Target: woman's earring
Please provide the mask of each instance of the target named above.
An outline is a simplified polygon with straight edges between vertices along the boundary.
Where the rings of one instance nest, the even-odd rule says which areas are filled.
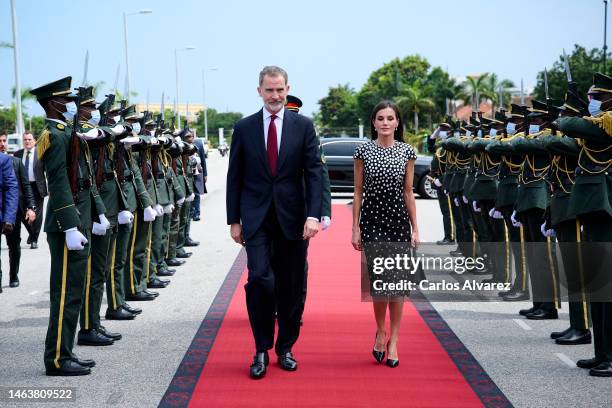
[[[374,131],[377,132],[378,131],[377,128],[374,128]]]

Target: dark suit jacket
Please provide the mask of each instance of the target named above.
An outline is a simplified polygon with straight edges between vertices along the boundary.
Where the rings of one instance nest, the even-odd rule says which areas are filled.
[[[30,183],[28,179],[27,173],[25,167],[19,158],[15,157],[12,157],[12,162],[16,177],[19,190],[19,201],[18,206],[19,210],[23,213],[25,209],[30,208],[35,208],[35,203]]]
[[[1,194],[0,205],[0,222],[6,222],[14,225],[16,221],[16,216],[18,204],[18,199],[19,191],[12,163],[12,158],[4,153],[0,153],[0,190]]]
[[[248,240],[260,227],[272,203],[274,204],[277,218],[286,239],[294,240],[301,239],[306,218],[313,217],[320,219],[322,198],[321,163],[317,138],[311,119],[285,109],[276,176],[272,177],[267,158],[263,125],[263,110],[243,119],[236,123],[232,138],[227,179],[227,224],[242,223],[244,239]]]
[[[197,153],[201,161],[201,166],[202,172],[195,177],[194,182],[195,187],[198,194],[203,194],[207,193],[206,184],[203,177],[207,177],[207,169],[205,153],[204,154],[203,140],[199,138],[195,138],[193,142],[194,145],[197,149]]]
[[[38,160],[38,156],[35,151],[30,160],[34,160],[33,165],[33,169],[37,187],[38,192],[41,197],[46,197],[48,194],[46,179],[42,163]],[[14,156],[19,158],[23,161],[24,149],[20,149],[15,152]],[[27,175],[27,168],[26,170],[26,177]]]

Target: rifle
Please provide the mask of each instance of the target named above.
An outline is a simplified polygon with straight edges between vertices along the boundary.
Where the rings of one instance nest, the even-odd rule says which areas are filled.
[[[569,60],[568,57],[565,52],[565,49],[563,49],[563,57],[565,70],[567,78],[568,86],[568,90],[572,92],[577,95],[578,95],[578,93],[577,84],[573,81],[569,64]]]
[[[75,202],[78,194],[78,174],[80,169],[79,165],[80,151],[81,147],[80,140],[76,134],[79,123],[80,114],[79,114],[81,102],[81,93],[78,91],[76,104],[77,108],[75,116],[74,116],[70,142],[70,155],[69,172],[70,186]],[[79,91],[85,88],[75,88],[75,90]]]

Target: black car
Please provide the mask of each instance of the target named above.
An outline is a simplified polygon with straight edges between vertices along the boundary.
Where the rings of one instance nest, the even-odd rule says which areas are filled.
[[[356,148],[361,144],[369,141],[369,139],[363,138],[339,137],[333,137],[331,138],[322,138],[321,141],[323,152],[325,156],[330,178],[332,192],[352,192],[354,179],[353,158],[353,154]],[[424,198],[437,198],[437,192],[428,176],[431,170],[431,157],[427,156],[418,156],[415,165],[415,171],[413,183],[414,191]]]

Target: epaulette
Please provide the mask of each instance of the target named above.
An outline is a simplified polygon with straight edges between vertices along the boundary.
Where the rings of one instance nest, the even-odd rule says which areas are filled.
[[[46,151],[50,147],[51,141],[51,133],[47,126],[45,127],[42,133],[37,140],[35,144],[38,158],[40,160],[42,159]],[[62,130],[66,127],[63,125],[58,123],[56,128]],[[60,129],[60,125],[62,128]]]
[[[608,136],[612,136],[612,111],[607,111],[595,117],[587,116],[583,117],[583,118],[596,125],[602,129],[606,132]]]

